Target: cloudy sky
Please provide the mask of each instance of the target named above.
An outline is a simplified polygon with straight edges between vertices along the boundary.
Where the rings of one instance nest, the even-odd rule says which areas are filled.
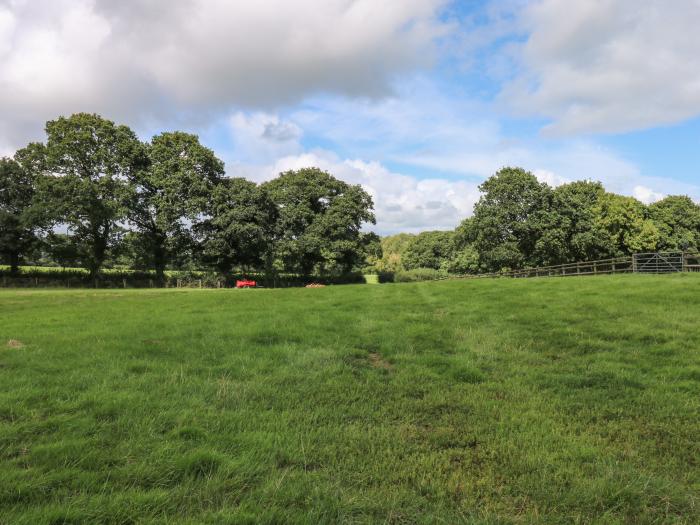
[[[583,178],[602,181],[609,189],[649,202],[668,194],[687,194],[700,201],[700,4],[700,0],[381,0],[0,0],[0,155],[9,155],[29,141],[42,139],[45,120],[79,111],[96,112],[133,128],[145,140],[161,130],[179,129],[195,133],[226,162],[227,174],[263,181],[286,169],[317,165],[348,181],[362,184],[375,198],[379,233],[451,228],[472,211],[480,182],[504,165],[519,165],[552,184]]]

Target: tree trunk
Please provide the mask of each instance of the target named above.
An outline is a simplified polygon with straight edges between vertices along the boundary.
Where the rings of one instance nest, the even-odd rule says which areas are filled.
[[[156,275],[157,287],[163,287],[165,283],[165,272],[167,260],[166,250],[162,241],[159,239],[154,241],[154,248],[153,252],[154,260],[154,267]]]
[[[89,262],[88,267],[90,274],[90,278],[94,281],[96,281],[105,259],[109,232],[108,226],[104,228],[104,233],[96,231],[93,234],[92,256]]]
[[[268,250],[265,255],[265,286],[270,287],[276,287],[275,271],[273,265],[273,256],[272,251]]]
[[[159,288],[163,288],[165,285],[165,269],[168,264],[168,251],[165,246],[168,237],[154,228],[149,234],[153,258],[153,268],[156,273],[156,283]]]
[[[9,257],[10,275],[17,275],[19,272],[19,253],[13,250],[9,253]]]

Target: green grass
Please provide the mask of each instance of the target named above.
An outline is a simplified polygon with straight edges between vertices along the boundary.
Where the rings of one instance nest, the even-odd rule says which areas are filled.
[[[0,524],[123,523],[626,523],[700,523],[700,275],[470,281],[276,290],[85,290],[0,292]]]

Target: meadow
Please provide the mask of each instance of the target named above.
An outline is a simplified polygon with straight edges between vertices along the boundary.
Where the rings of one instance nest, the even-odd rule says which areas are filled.
[[[319,289],[249,290],[0,290],[0,524],[175,523],[471,523],[475,524],[536,523],[700,524],[700,274],[668,276],[621,276],[453,281],[431,283],[331,286]]]

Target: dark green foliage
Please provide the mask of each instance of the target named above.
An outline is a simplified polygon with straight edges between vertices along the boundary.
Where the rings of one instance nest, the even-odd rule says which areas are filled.
[[[266,254],[271,250],[277,209],[265,189],[258,186],[254,183],[241,178],[225,179],[217,184],[211,195],[210,201],[206,207],[206,219],[199,221],[194,227],[202,248],[204,261],[212,265],[223,275],[230,273],[234,266],[252,269],[264,267]]]
[[[519,168],[504,168],[480,186],[484,194],[475,207],[474,216],[464,221],[455,232],[455,244],[462,249],[469,246],[469,251],[461,256],[468,268],[493,271],[552,265],[630,255],[634,253],[662,250],[696,250],[700,241],[700,207],[687,197],[671,196],[648,207],[636,199],[606,192],[600,183],[587,181],[572,182],[552,189],[543,183],[539,183],[533,175]],[[442,267],[451,272],[456,263],[444,258]],[[479,264],[473,264],[474,250],[478,254]]]
[[[63,268],[70,267],[78,267],[81,259],[80,252],[80,248],[75,241],[75,237],[65,234],[50,232],[47,236],[45,240],[46,249],[51,260]]]
[[[132,171],[130,181],[133,191],[129,207],[128,218],[136,226],[140,236],[139,246],[149,254],[149,259],[160,281],[164,278],[165,270],[178,252],[182,252],[190,237],[189,224],[205,212],[210,205],[215,188],[223,182],[224,166],[211,150],[201,145],[195,135],[179,132],[167,132],[156,136],[146,145],[147,165],[141,169]]]
[[[466,274],[533,267],[627,255],[640,251],[700,249],[700,207],[687,197],[673,195],[648,207],[633,198],[607,193],[599,182],[579,181],[552,189],[523,168],[505,167],[479,186],[483,194],[472,215],[453,231],[432,231],[381,238],[362,229],[375,221],[371,196],[358,185],[350,185],[315,167],[286,172],[259,186],[243,179],[226,179],[222,162],[193,135],[177,131],[158,134],[148,144],[141,144],[131,130],[96,115],[81,113],[46,123],[47,143],[33,143],[16,153],[14,160],[0,159],[0,256],[16,274],[21,258],[26,263],[84,266],[94,282],[102,268],[154,269],[157,283],[166,284],[166,270],[216,270],[223,278],[238,273],[264,272],[267,281],[276,282],[276,274],[300,274],[307,280],[331,280],[359,272],[370,274],[399,274],[408,270],[428,268],[444,274]]]
[[[535,248],[535,262],[539,265],[553,265],[571,262],[593,260],[610,256],[610,251],[604,246],[595,229],[599,202],[605,191],[601,183],[586,181],[579,181],[558,186],[552,191],[550,205],[544,217],[544,224]]]
[[[479,253],[471,243],[461,248],[455,248],[450,258],[442,261],[440,268],[443,272],[460,275],[473,274],[479,273],[481,267]]]
[[[454,232],[450,231],[428,231],[419,234],[413,238],[404,253],[401,259],[402,265],[406,270],[410,270],[418,268],[431,268],[436,270],[440,269],[444,260],[450,260],[455,252]]]
[[[475,206],[473,217],[468,226],[467,239],[479,253],[483,267],[491,271],[497,271],[504,268],[518,268],[536,263],[536,255],[537,243],[546,227],[551,190],[546,184],[538,182],[533,174],[522,169],[509,167],[502,169],[480,186],[483,195]]]
[[[280,260],[285,268],[305,275],[335,273],[344,273],[363,263],[364,250],[360,229],[366,223],[375,224],[372,199],[359,185],[350,185],[317,168],[307,168],[288,172],[262,185],[278,208],[278,217],[275,228],[275,245],[274,258]]]
[[[700,442],[699,275],[683,275],[481,280],[283,290],[233,291],[118,290],[32,291],[0,290],[0,522],[9,524],[92,523],[211,524],[259,523],[630,524],[700,524],[698,501]]]
[[[17,273],[21,259],[35,247],[38,241],[36,233],[42,221],[33,207],[36,189],[36,179],[32,172],[24,167],[14,160],[7,158],[0,158],[0,256],[4,262],[10,266],[13,273]]]
[[[119,126],[96,115],[81,113],[61,118],[46,123],[47,144],[33,144],[16,154],[24,165],[34,170],[34,175],[39,178],[39,205],[45,214],[56,223],[62,223],[66,225],[81,248],[80,252],[83,263],[93,277],[97,275],[105,260],[108,251],[115,241],[119,232],[119,222],[126,218],[128,204],[134,190],[128,182],[137,170],[142,169],[145,159],[142,146],[133,132],[126,126]]]
[[[695,251],[700,251],[700,206],[686,196],[669,196],[648,206],[648,215],[659,231],[660,238],[658,244],[658,249],[672,251],[676,250]]]

